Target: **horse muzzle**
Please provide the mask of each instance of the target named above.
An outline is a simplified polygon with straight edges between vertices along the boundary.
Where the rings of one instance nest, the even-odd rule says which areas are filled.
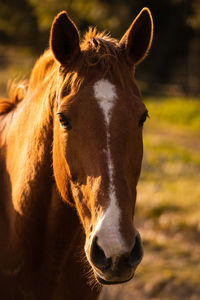
[[[133,278],[135,271],[137,267],[141,261],[143,256],[143,248],[140,236],[137,234],[133,248],[130,252],[121,253],[112,257],[107,258],[102,248],[98,244],[98,238],[94,236],[92,243],[90,251],[90,258],[89,260],[92,266],[97,280],[102,284],[117,284],[121,283],[126,282]]]

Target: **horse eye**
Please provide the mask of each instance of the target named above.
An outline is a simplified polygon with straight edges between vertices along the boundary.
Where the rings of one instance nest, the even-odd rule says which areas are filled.
[[[59,120],[62,126],[67,130],[71,130],[72,128],[72,127],[69,121],[65,116],[63,113],[58,113]]]
[[[140,128],[143,127],[144,122],[145,122],[147,117],[149,117],[148,112],[149,111],[145,111],[145,113],[143,113],[141,117],[138,125]]]

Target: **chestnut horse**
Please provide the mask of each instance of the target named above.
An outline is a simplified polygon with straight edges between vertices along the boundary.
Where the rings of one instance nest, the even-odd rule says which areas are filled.
[[[0,298],[4,300],[21,299],[41,300],[82,299],[97,299],[101,289],[92,288],[88,283],[92,278],[102,284],[115,284],[129,281],[134,275],[135,271],[143,256],[142,244],[140,236],[134,225],[134,212],[136,197],[136,186],[139,178],[143,151],[142,140],[142,126],[148,114],[134,79],[134,66],[143,60],[151,46],[153,25],[150,11],[145,7],[136,18],[119,42],[104,33],[97,33],[95,29],[90,29],[81,42],[77,28],[65,12],[61,12],[55,19],[52,26],[50,40],[50,48],[39,58],[34,67],[28,83],[20,83],[10,88],[10,100],[0,100],[0,180],[1,184],[0,205]],[[83,262],[80,258],[81,249],[85,251],[88,264],[93,272],[88,275],[82,266]]]

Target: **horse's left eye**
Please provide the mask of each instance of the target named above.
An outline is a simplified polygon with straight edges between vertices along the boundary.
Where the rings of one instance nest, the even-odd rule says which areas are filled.
[[[142,115],[139,121],[139,124],[138,125],[140,128],[143,127],[144,122],[145,122],[147,117],[149,117],[148,112],[149,111],[145,111]]]
[[[67,130],[71,130],[72,128],[72,127],[69,121],[65,116],[63,113],[58,113],[59,120],[62,126]]]

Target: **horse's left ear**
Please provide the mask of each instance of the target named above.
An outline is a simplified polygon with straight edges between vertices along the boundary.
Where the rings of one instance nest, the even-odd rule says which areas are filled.
[[[61,11],[55,18],[52,25],[50,37],[50,47],[56,59],[63,65],[70,61],[73,58],[80,54],[80,48],[79,41],[80,43],[79,35],[78,31],[75,25],[68,16],[66,11]]]
[[[129,60],[131,60],[132,63],[137,64],[141,62],[145,57],[149,50],[151,46],[153,34],[153,21],[151,13],[149,9],[147,8],[143,8],[124,35],[120,41],[120,44],[123,49],[124,47]]]

